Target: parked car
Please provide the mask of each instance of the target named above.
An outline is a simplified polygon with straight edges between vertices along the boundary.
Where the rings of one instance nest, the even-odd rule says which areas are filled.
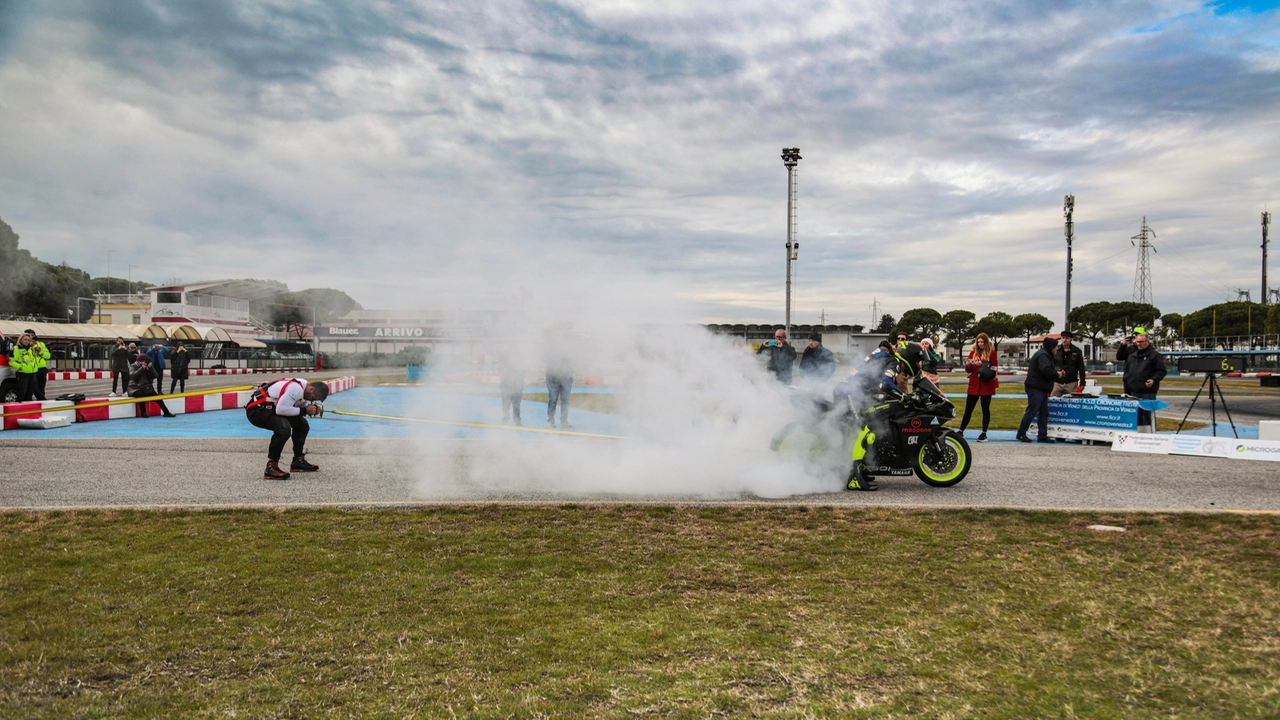
[[[16,372],[6,364],[0,366],[0,403],[18,402],[18,397]]]

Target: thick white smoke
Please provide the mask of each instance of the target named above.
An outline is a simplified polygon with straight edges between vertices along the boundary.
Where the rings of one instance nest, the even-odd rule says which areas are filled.
[[[746,496],[775,497],[840,490],[850,458],[833,437],[825,454],[771,451],[770,442],[781,428],[802,417],[804,404],[793,402],[793,393],[773,379],[742,341],[708,333],[686,308],[687,294],[677,279],[627,271],[601,258],[558,255],[553,264],[526,257],[489,264],[473,291],[477,306],[507,291],[490,338],[494,350],[529,371],[530,392],[539,391],[547,356],[567,350],[579,388],[585,375],[625,378],[619,404],[623,441],[491,430],[479,439],[457,442],[422,439],[429,450],[418,487],[421,496],[433,499],[502,496],[628,497],[671,496],[719,498]],[[525,424],[536,428],[545,422],[542,405],[525,402]],[[436,406],[430,414],[438,419],[452,409]],[[467,298],[455,302],[466,308]]]

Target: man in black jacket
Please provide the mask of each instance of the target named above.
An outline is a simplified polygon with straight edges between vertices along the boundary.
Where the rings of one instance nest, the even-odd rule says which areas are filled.
[[[1037,442],[1046,443],[1054,443],[1047,433],[1048,411],[1047,399],[1055,384],[1066,375],[1066,371],[1058,369],[1055,365],[1053,351],[1057,344],[1057,339],[1047,338],[1043,341],[1042,348],[1031,357],[1024,386],[1028,399],[1028,406],[1019,426],[1016,439],[1023,442],[1032,442],[1027,433],[1031,422],[1035,418],[1038,428]]]
[[[775,332],[775,339],[762,344],[757,351],[757,355],[762,354],[767,354],[767,368],[783,385],[790,385],[792,381],[792,368],[797,354],[795,349],[787,340],[785,330],[780,329]]]
[[[1163,357],[1150,343],[1148,336],[1139,328],[1138,335],[1124,339],[1116,354],[1117,361],[1124,361],[1123,380],[1126,394],[1143,399],[1155,399],[1161,382],[1167,374],[1167,368]],[[1140,409],[1138,413],[1138,423],[1140,427],[1150,423],[1150,413]]]
[[[1073,345],[1074,334],[1067,329],[1061,332],[1061,342],[1052,352],[1057,369],[1065,371],[1065,375],[1055,383],[1051,397],[1061,397],[1076,392],[1082,392],[1086,377],[1085,365],[1081,349]]]
[[[803,353],[799,365],[799,371],[802,381],[813,382],[821,382],[826,380],[834,374],[836,363],[832,352],[821,344],[822,338],[821,334],[815,333],[810,336],[808,346]]]
[[[159,380],[156,372],[151,366],[150,358],[144,354],[140,354],[130,375],[128,395],[135,398],[142,398],[155,396],[159,394],[153,384]],[[176,417],[169,410],[162,400],[155,400],[165,417]],[[139,403],[142,409],[142,415],[146,417],[146,409],[147,403]]]

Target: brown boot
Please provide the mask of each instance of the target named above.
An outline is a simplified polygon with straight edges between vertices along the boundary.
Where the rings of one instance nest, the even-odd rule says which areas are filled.
[[[264,472],[264,479],[269,480],[286,480],[290,478],[290,473],[282,471],[279,467],[278,461],[270,459]]]
[[[319,467],[317,465],[309,463],[306,459],[305,455],[294,456],[291,464],[290,471],[297,472],[311,472],[318,471]]]

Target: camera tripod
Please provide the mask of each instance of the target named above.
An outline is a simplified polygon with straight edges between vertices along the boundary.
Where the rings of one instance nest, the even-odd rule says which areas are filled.
[[[1212,434],[1216,438],[1216,405],[1220,401],[1226,414],[1234,436],[1238,439],[1238,433],[1228,407],[1217,380],[1216,374],[1212,372],[1205,372],[1205,379],[1202,383],[1175,434],[1180,433],[1196,403],[1207,385],[1209,392]]]

